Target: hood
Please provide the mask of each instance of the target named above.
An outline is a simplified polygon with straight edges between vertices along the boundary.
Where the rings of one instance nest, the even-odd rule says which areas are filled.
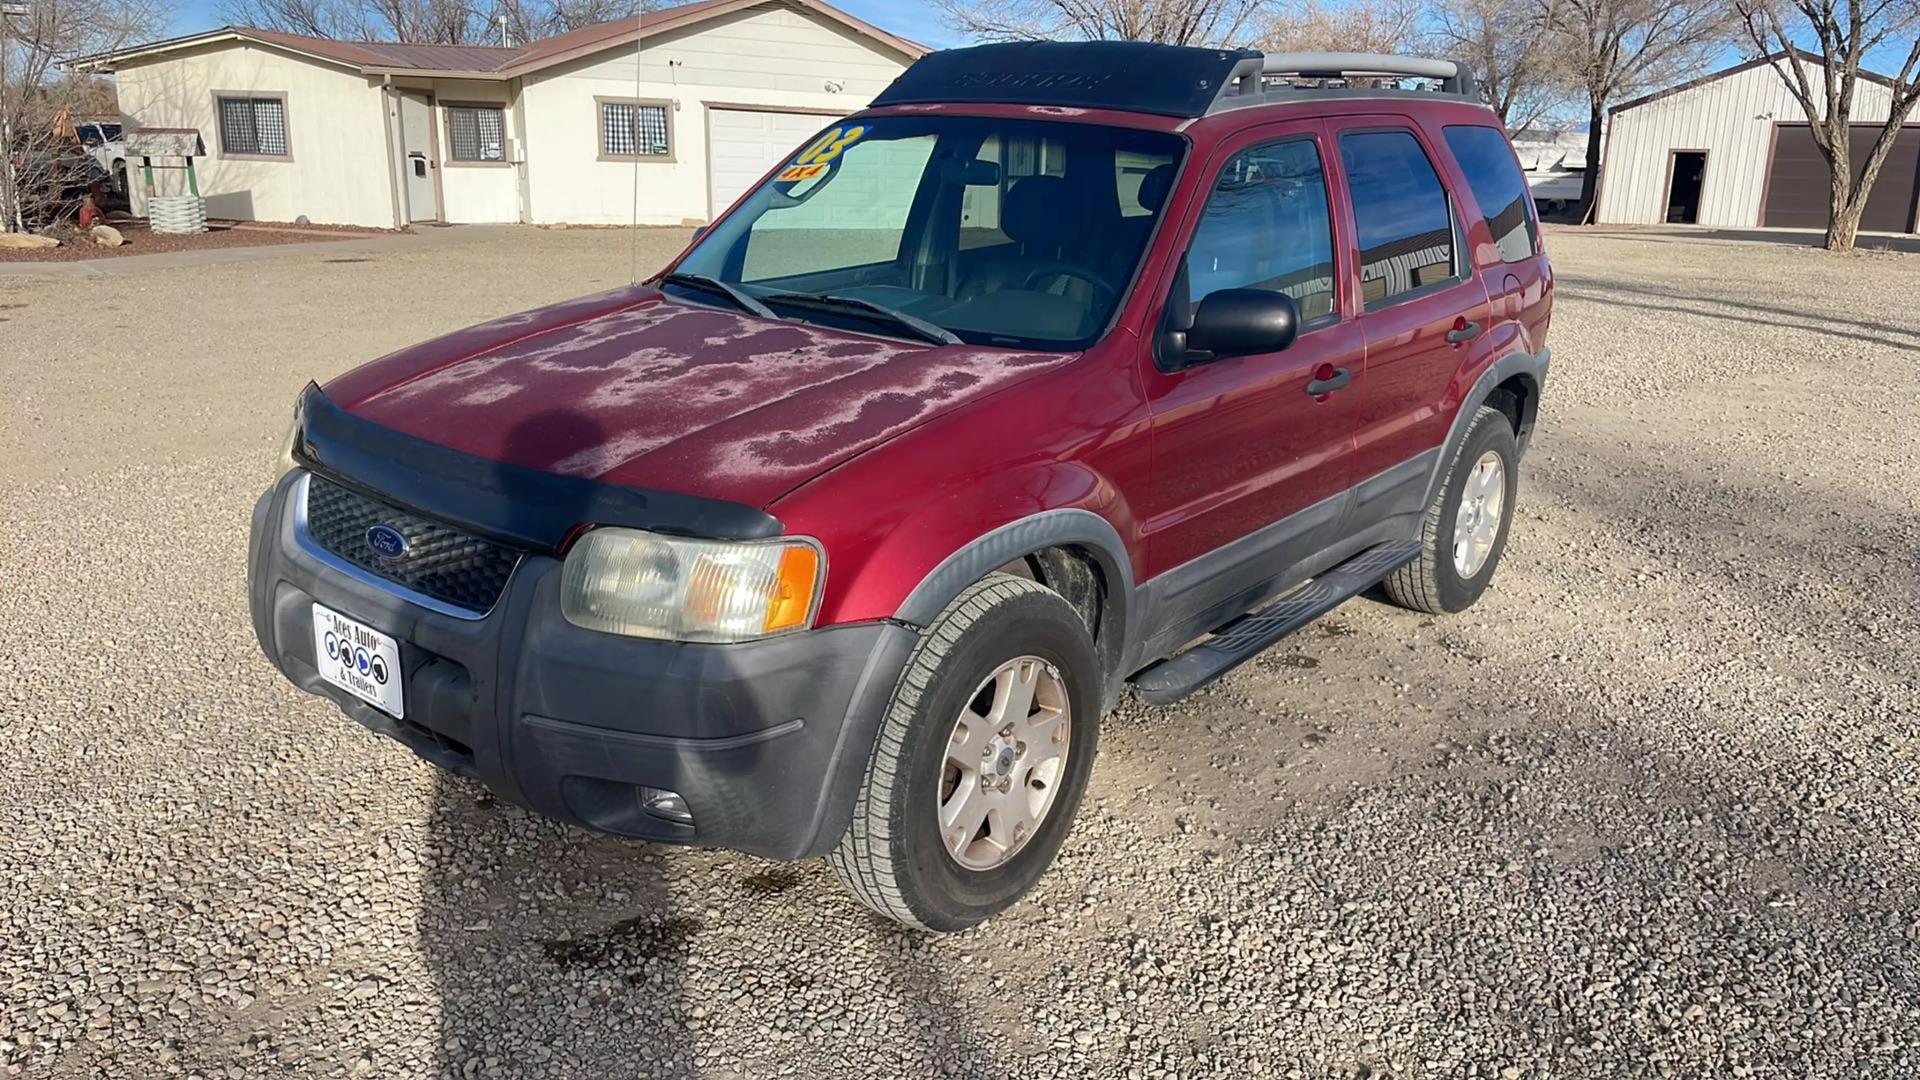
[[[964,345],[932,347],[765,319],[668,299],[651,288],[630,287],[495,320],[402,350],[338,377],[323,388],[329,399],[356,416],[481,458],[639,488],[701,495],[763,507],[810,478],[932,417],[1074,358],[1072,354],[1026,352]]]

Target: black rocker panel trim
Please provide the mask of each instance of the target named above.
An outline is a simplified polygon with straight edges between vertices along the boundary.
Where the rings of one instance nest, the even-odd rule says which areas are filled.
[[[1148,704],[1167,705],[1202,688],[1335,607],[1376,584],[1393,571],[1418,556],[1422,548],[1418,539],[1385,541],[1368,548],[1298,587],[1272,604],[1220,626],[1204,643],[1136,673],[1133,680],[1137,695]]]
[[[677,493],[653,491],[556,474],[487,459],[445,447],[350,414],[311,382],[300,398],[294,459],[305,468],[409,510],[456,524],[521,549],[557,552],[581,524],[623,526],[681,535],[721,539],[758,539],[780,535],[782,523],[762,510],[739,503]]]

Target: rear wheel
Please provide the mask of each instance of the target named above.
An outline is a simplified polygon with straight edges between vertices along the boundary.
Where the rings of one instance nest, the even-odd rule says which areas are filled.
[[[1506,542],[1517,489],[1517,446],[1512,426],[1505,413],[1483,406],[1477,412],[1441,486],[1422,521],[1421,556],[1397,570],[1382,583],[1388,598],[1401,607],[1434,614],[1459,612],[1472,605],[1489,586]]]
[[[845,886],[872,910],[909,926],[938,931],[964,930],[1012,904],[1039,880],[1068,834],[1095,757],[1100,702],[1098,665],[1088,629],[1064,598],[1032,581],[996,573],[966,589],[925,632],[909,660],[879,734],[849,830],[828,860]]]

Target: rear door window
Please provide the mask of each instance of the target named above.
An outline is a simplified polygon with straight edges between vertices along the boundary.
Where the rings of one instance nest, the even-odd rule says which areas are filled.
[[[1491,127],[1472,125],[1446,126],[1443,136],[1487,222],[1503,262],[1516,262],[1532,257],[1540,250],[1535,223],[1529,209],[1530,190],[1503,133]]]
[[[1392,129],[1344,132],[1339,136],[1342,162],[1346,172],[1357,233],[1363,301],[1373,308],[1427,287],[1450,282],[1458,276],[1454,225],[1449,196],[1424,148],[1409,130]]]
[[[1305,321],[1334,314],[1334,268],[1327,187],[1318,147],[1311,138],[1295,138],[1250,148],[1231,157],[1216,180],[1187,256],[1188,286],[1194,304],[1215,291],[1250,287],[1284,293],[1294,298]]]

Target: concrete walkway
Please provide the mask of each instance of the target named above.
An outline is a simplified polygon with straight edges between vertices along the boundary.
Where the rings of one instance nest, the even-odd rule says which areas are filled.
[[[390,254],[416,251],[492,239],[535,228],[522,225],[472,225],[444,227],[423,227],[411,234],[388,234],[320,241],[305,241],[207,249],[56,262],[0,262],[0,278],[84,278],[113,276],[148,271],[194,268],[226,263],[274,260],[310,255]]]

